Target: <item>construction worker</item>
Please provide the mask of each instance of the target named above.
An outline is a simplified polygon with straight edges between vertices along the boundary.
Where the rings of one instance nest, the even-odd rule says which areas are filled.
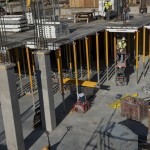
[[[123,17],[124,21],[129,20],[129,13],[130,9],[128,4],[126,3],[124,3],[123,8]]]
[[[124,60],[124,52],[126,48],[127,45],[125,37],[124,36],[118,44],[119,55],[120,61],[122,64]]]
[[[105,0],[104,5],[104,10],[106,14],[106,20],[109,21],[110,19],[110,12],[112,8],[112,4],[110,0]]]

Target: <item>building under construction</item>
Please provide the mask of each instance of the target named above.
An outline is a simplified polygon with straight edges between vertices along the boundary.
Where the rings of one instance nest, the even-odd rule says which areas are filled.
[[[130,8],[129,20],[123,20],[123,14],[122,9],[124,1],[113,1],[114,5],[111,11],[110,19],[108,22],[100,4],[104,4],[104,1],[88,1],[88,5],[92,5],[95,9],[88,8],[88,12],[84,10],[87,1],[82,1],[82,8],[70,7],[79,5],[78,1],[70,1],[70,5],[65,11],[71,11],[72,15],[64,16],[62,10],[59,0],[46,2],[41,0],[35,1],[28,1],[21,1],[21,11],[19,15],[10,11],[9,2],[6,3],[5,11],[0,11],[0,150],[46,150],[50,149],[67,150],[90,150],[94,149],[103,150],[109,149],[124,150],[128,146],[128,150],[149,149],[149,144],[150,115],[149,111],[150,89],[150,16],[146,0],[141,2],[134,2],[139,4],[138,13],[134,13],[134,7]],[[127,43],[124,47],[119,47],[119,43],[123,40]]]

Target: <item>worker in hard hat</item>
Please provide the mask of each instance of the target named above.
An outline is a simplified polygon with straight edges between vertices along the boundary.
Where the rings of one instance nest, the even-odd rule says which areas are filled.
[[[125,37],[123,37],[120,42],[119,42],[117,46],[119,51],[120,61],[122,64],[124,60],[124,52],[126,48],[127,45]]]
[[[52,149],[48,146],[46,146],[41,149],[43,150],[50,150]]]
[[[110,13],[112,9],[112,4],[110,0],[105,0],[104,5],[104,10],[106,14],[106,20],[109,21],[110,19]]]

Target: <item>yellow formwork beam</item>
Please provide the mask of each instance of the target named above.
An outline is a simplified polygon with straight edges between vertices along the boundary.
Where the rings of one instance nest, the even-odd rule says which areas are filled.
[[[78,80],[78,85],[81,86],[94,88],[97,87],[97,82],[88,81]],[[65,78],[64,80],[63,78],[63,83],[66,84],[71,84],[75,85],[76,83],[76,79],[72,78]]]
[[[88,39],[89,38],[85,37],[85,41],[86,51],[86,58],[87,66],[88,80],[90,80],[90,69],[89,58],[89,54],[88,43]]]

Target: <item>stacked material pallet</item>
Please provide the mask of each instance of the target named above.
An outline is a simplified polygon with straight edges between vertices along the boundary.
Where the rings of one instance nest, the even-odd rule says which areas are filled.
[[[66,36],[66,35],[70,34],[69,28],[67,23],[65,22],[57,22],[59,21],[55,22],[46,21],[42,23],[42,27],[40,26],[38,26],[38,36],[41,35],[42,35],[46,38],[58,38],[62,36]]]
[[[2,31],[2,27],[4,29],[5,27],[5,31],[16,32],[24,31],[28,29],[29,28],[28,25],[26,17],[23,15],[3,15],[5,16],[1,17],[0,21],[3,22],[4,25],[1,26],[0,24],[0,28]]]
[[[139,121],[141,122],[143,119],[147,117],[148,113],[148,108],[149,102],[145,101],[142,99],[137,98],[129,96],[127,97],[122,101],[121,106],[121,115],[122,117],[126,117],[134,120]]]

